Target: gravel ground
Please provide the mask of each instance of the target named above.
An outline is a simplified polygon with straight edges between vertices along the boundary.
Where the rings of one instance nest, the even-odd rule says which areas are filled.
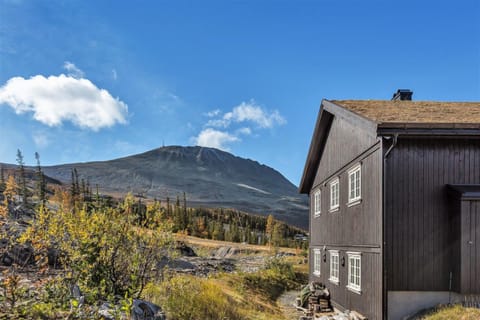
[[[288,291],[281,295],[277,301],[277,303],[280,307],[286,319],[291,320],[298,320],[300,316],[304,315],[303,312],[297,310],[294,306],[295,300],[299,293],[299,291],[295,290],[291,290],[293,291]]]

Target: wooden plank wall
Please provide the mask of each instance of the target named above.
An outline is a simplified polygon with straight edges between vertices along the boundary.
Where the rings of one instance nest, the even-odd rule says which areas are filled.
[[[476,200],[470,201],[466,200],[462,202],[462,232],[460,248],[461,252],[461,293],[472,294],[480,294],[480,201]]]
[[[400,137],[397,145],[392,151],[387,161],[387,182],[386,186],[387,230],[387,262],[388,290],[447,291],[449,287],[449,273],[455,271],[452,249],[455,245],[453,234],[454,225],[448,212],[452,201],[447,195],[446,184],[480,184],[480,140],[464,138],[408,138]],[[459,274],[453,274],[454,279],[458,278]]]
[[[331,291],[333,300],[344,308],[357,311],[371,319],[382,319],[382,257],[381,253],[382,237],[381,221],[382,217],[382,181],[382,158],[381,143],[342,118],[336,117],[333,121],[332,126],[310,195],[311,204],[310,235],[311,257],[313,257],[313,248],[326,249],[322,252],[321,277],[316,277],[310,272],[310,279],[325,283]],[[361,252],[361,283],[362,293],[358,294],[347,289],[348,263],[346,251]],[[361,162],[361,203],[353,206],[348,206],[348,169]],[[345,256],[345,266],[339,268],[339,285],[334,284],[328,280],[330,263],[328,250],[339,250],[340,260]],[[329,212],[330,200],[330,180],[339,177],[340,194],[339,211]],[[313,193],[318,187],[321,191],[321,213],[319,217],[313,217]],[[328,258],[323,262],[324,252]]]

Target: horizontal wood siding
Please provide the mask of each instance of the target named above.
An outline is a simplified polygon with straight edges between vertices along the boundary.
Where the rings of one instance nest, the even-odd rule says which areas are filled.
[[[381,145],[376,138],[369,133],[358,129],[350,122],[335,116],[323,153],[310,195],[311,200],[310,225],[310,248],[327,249],[322,252],[321,277],[314,276],[311,262],[310,279],[325,283],[331,291],[333,300],[345,309],[356,310],[371,319],[382,319],[382,257],[381,253],[382,237],[382,156]],[[361,281],[362,293],[358,294],[347,289],[348,263],[346,251],[361,252]],[[357,164],[361,164],[361,200],[357,205],[348,206],[348,170]],[[330,257],[327,250],[339,250],[340,260],[345,256],[345,266],[340,266],[340,283],[337,285],[329,281]],[[339,209],[330,213],[330,181],[339,178]],[[316,190],[321,190],[321,214],[314,218],[313,195]],[[326,253],[326,262],[323,262],[323,253]]]
[[[405,138],[400,136],[398,143],[388,158],[386,166],[386,198],[385,202],[387,213],[386,221],[387,225],[387,260],[388,290],[402,291],[406,290],[423,291],[446,291],[449,287],[449,274],[453,272],[453,279],[459,279],[458,271],[454,264],[455,248],[458,241],[454,235],[459,223],[450,211],[452,207],[451,198],[447,196],[447,184],[480,184],[480,139],[456,138]]]

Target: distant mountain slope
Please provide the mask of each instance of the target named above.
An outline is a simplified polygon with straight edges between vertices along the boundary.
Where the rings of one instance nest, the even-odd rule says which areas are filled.
[[[89,180],[92,187],[98,184],[102,191],[123,194],[129,192],[140,193],[148,197],[163,199],[169,196],[172,200],[186,191],[189,206],[220,207],[234,208],[242,211],[267,215],[272,213],[276,218],[306,229],[308,222],[308,198],[298,193],[297,188],[276,170],[252,160],[237,157],[229,153],[211,148],[170,146],[152,150],[144,153],[123,158],[107,161],[69,164],[44,167],[44,174],[67,183],[71,180],[71,169],[76,168],[80,177]]]

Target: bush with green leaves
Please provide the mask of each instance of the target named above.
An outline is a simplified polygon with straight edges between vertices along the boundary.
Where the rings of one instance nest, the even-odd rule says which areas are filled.
[[[257,291],[269,298],[271,301],[275,301],[284,291],[298,287],[297,276],[293,268],[293,265],[281,258],[271,258],[266,264],[264,268],[255,273],[245,274],[243,278],[243,285],[250,290]]]
[[[49,248],[54,248],[63,254],[61,263],[71,284],[78,284],[85,296],[87,302],[94,302],[100,300],[114,301],[126,296],[135,298],[140,297],[145,286],[151,279],[158,276],[157,264],[163,256],[168,255],[170,246],[173,242],[170,223],[162,219],[160,214],[155,210],[150,210],[140,226],[137,217],[133,210],[135,200],[129,194],[118,208],[104,207],[89,211],[85,208],[78,210],[69,210],[62,208],[55,212],[49,210],[44,207],[39,208],[36,221],[26,231],[21,240],[32,245],[39,254],[37,259],[44,259]]]

